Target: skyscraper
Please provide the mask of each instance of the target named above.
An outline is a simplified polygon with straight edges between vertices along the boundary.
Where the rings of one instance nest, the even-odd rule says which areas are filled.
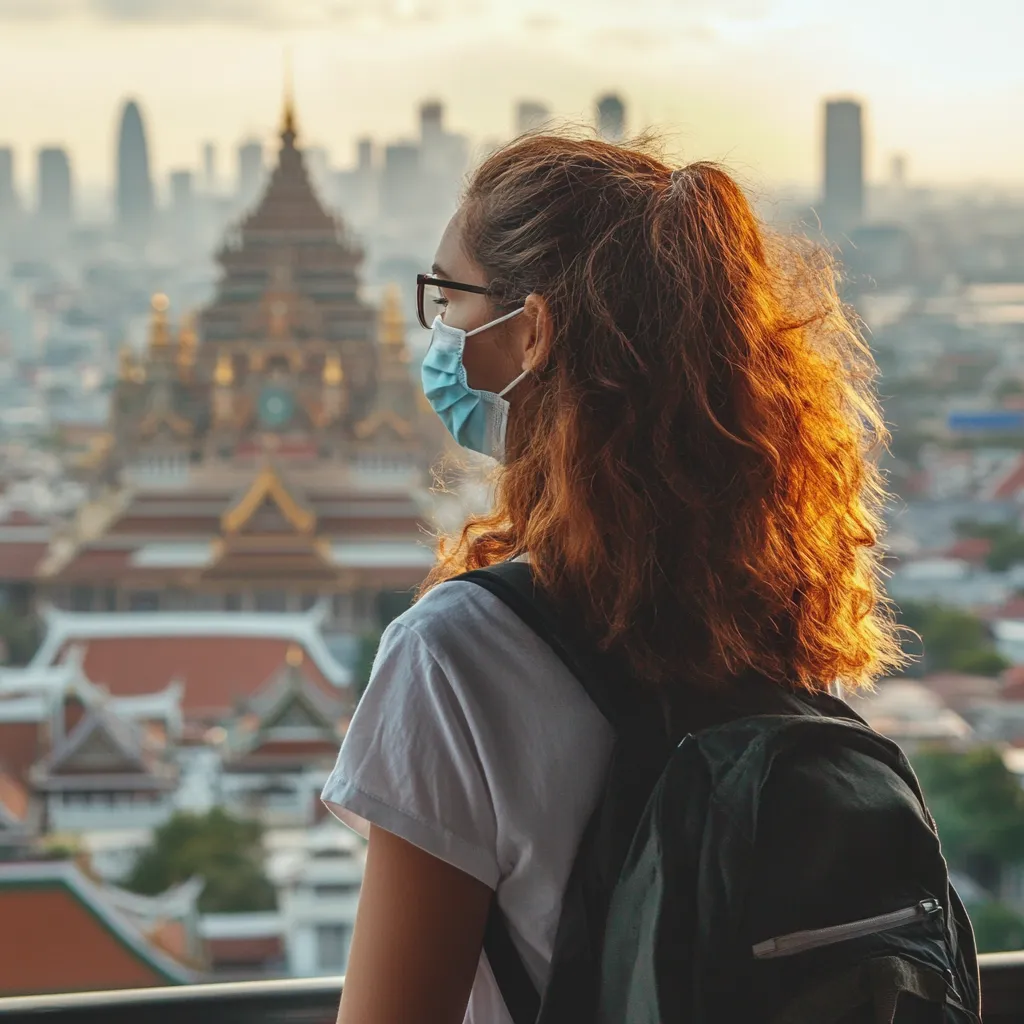
[[[70,163],[67,152],[61,148],[52,147],[41,149],[38,154],[38,181],[37,194],[39,219],[47,227],[64,229],[71,225],[73,204]]]
[[[118,148],[116,196],[118,225],[125,234],[137,239],[143,239],[151,227],[154,207],[153,189],[146,136],[139,106],[133,99],[124,104],[120,125]]]
[[[210,194],[216,190],[217,181],[216,158],[216,148],[214,143],[207,141],[203,146],[204,189]]]
[[[192,171],[186,170],[179,170],[170,173],[170,190],[172,211],[175,215],[190,213],[192,208],[194,196],[194,176]]]
[[[18,200],[14,177],[14,153],[11,147],[0,147],[0,222],[11,219],[18,210]]]
[[[248,205],[258,197],[262,187],[264,170],[263,161],[263,145],[258,139],[251,139],[238,146],[238,171],[237,192],[239,201],[244,205]]]
[[[516,111],[515,134],[519,135],[538,130],[551,118],[551,111],[547,106],[540,102],[525,100],[517,104]]]
[[[600,135],[610,142],[621,142],[625,136],[625,106],[623,101],[617,94],[608,94],[601,97],[597,102],[597,128]]]
[[[443,106],[439,101],[430,100],[422,103],[420,109],[421,142],[425,149],[438,146],[444,134],[443,119]]]
[[[864,217],[864,158],[861,103],[850,100],[832,100],[825,104],[824,178],[822,217],[826,230],[844,232],[856,227]]]

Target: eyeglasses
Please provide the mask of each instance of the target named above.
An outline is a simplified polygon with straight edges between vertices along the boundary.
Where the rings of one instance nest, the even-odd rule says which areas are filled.
[[[417,312],[420,325],[426,329],[430,329],[437,310],[443,309],[446,302],[440,289],[456,290],[478,294],[488,294],[490,289],[485,286],[468,284],[439,278],[431,274],[422,274],[417,274]],[[428,306],[436,312],[428,319],[426,314]]]

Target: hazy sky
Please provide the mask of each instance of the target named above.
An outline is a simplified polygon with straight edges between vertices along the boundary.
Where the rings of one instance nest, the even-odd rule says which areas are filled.
[[[385,141],[414,132],[417,101],[431,95],[446,102],[449,125],[479,138],[509,134],[515,99],[540,98],[566,119],[589,118],[595,94],[614,88],[627,99],[631,128],[652,124],[669,130],[674,148],[687,158],[722,158],[752,182],[817,181],[821,99],[827,95],[855,95],[867,103],[869,173],[884,176],[892,152],[906,152],[911,178],[928,182],[975,180],[1024,183],[1024,58],[1024,0],[426,0],[0,0],[0,140],[17,146],[22,181],[29,180],[36,147],[57,142],[70,147],[77,177],[92,184],[111,178],[117,108],[128,94],[141,101],[157,172],[198,163],[201,141],[210,138],[221,144],[221,171],[234,173],[234,145],[248,133],[270,138],[280,110],[283,53],[292,48],[301,133],[306,141],[329,146],[335,164],[348,162],[354,138],[368,132]]]

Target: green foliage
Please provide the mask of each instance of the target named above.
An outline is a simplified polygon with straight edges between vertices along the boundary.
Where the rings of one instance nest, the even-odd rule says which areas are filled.
[[[39,647],[41,635],[38,621],[32,616],[19,615],[10,608],[0,609],[0,638],[7,650],[5,664],[15,666],[22,666],[29,662]]]
[[[983,885],[991,885],[1001,866],[1024,862],[1024,790],[1016,776],[1006,768],[999,750],[982,746],[967,753],[943,751],[926,751],[914,756],[914,766],[939,830],[944,854],[951,865],[969,874]]]
[[[898,609],[899,622],[919,635],[921,639],[904,633],[904,652],[914,658],[920,671],[927,672],[950,670],[990,676],[998,675],[1009,664],[996,650],[992,643],[986,625],[976,617],[951,607],[930,603],[904,602]]]
[[[178,813],[156,831],[151,844],[142,854],[124,884],[129,890],[143,894],[154,895],[199,874],[206,884],[199,900],[199,908],[202,913],[259,911],[275,909],[276,892],[264,872],[261,826],[257,822],[233,818],[218,807],[204,815]]]
[[[1017,563],[1024,562],[1024,534],[1012,523],[983,524],[967,520],[957,523],[957,530],[961,536],[988,539],[992,546],[986,561],[988,568],[995,572],[1004,571]]]
[[[967,909],[974,929],[978,951],[983,953],[1024,949],[1024,918],[1005,905],[996,901],[990,901]]]

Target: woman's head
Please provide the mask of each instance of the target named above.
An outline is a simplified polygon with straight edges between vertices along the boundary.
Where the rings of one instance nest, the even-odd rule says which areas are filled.
[[[489,290],[473,311],[451,292],[445,318],[469,329],[524,304],[527,311],[465,348],[472,386],[498,391],[526,366],[533,372],[513,394],[506,456],[492,513],[470,520],[457,542],[446,545],[427,585],[527,549],[543,584],[577,603],[604,647],[624,657],[638,677],[664,690],[675,681],[711,684],[751,669],[793,686],[820,687],[837,678],[855,686],[899,661],[898,641],[879,589],[876,545],[882,487],[869,452],[886,434],[871,388],[871,356],[842,313],[828,262],[763,233],[737,183],[715,165],[700,163],[676,170],[648,154],[592,140],[533,135],[494,154],[478,169],[438,253]]]

